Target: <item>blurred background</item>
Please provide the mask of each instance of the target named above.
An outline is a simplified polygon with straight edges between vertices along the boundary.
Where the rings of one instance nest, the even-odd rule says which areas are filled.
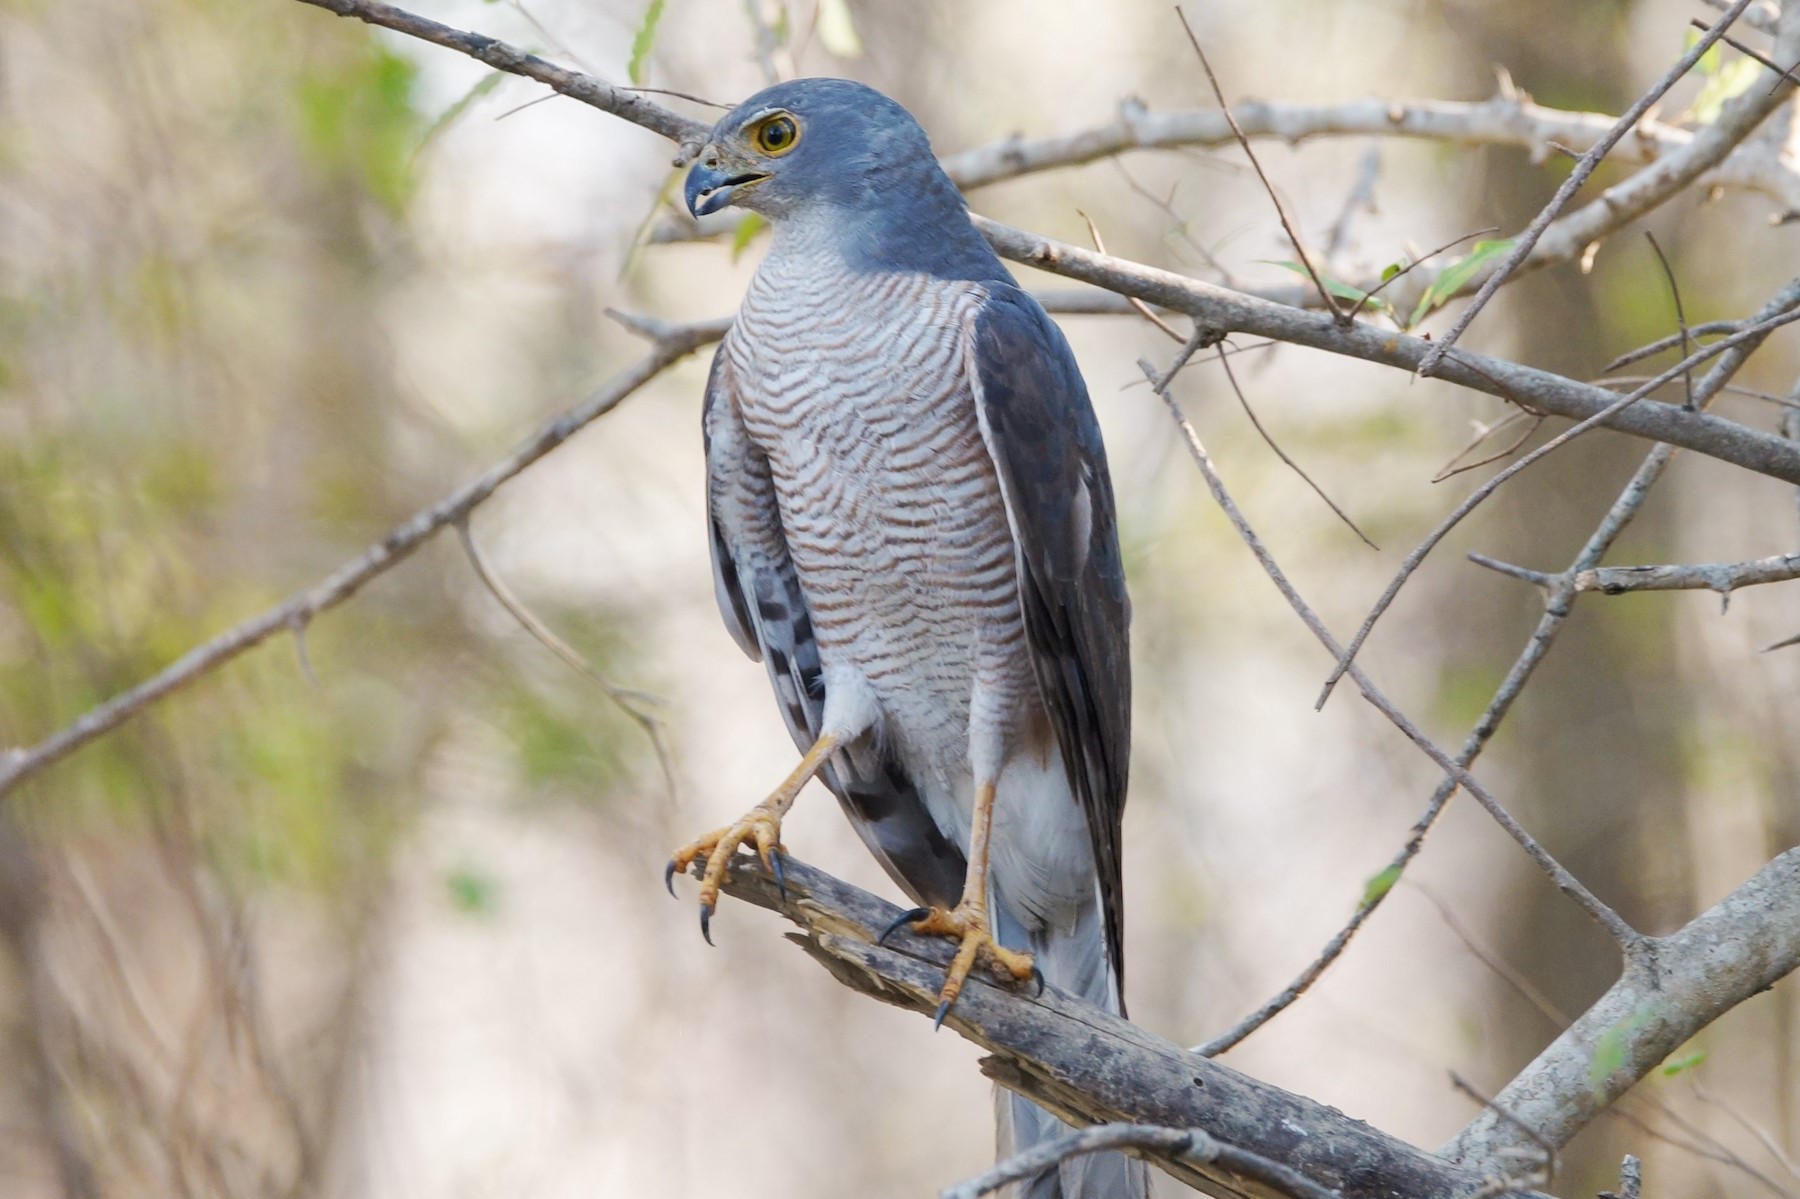
[[[472,530],[494,572],[613,683],[651,693],[674,768],[667,778],[642,727],[518,627],[447,534],[295,639],[278,637],[29,784],[0,810],[0,1193],[9,1196],[690,1196],[927,1196],[992,1159],[989,1097],[972,1047],[912,1016],[853,997],[782,940],[779,920],[728,901],[703,944],[689,887],[662,892],[667,851],[764,795],[793,759],[760,668],[739,655],[715,614],[703,529],[699,354],[672,370],[481,507]],[[674,178],[664,140],[474,62],[284,0],[0,0],[0,746],[33,743],[200,642],[324,576],[643,353],[604,308],[685,321],[731,313],[763,245],[659,244]],[[1174,348],[1135,317],[1065,317],[1107,432],[1136,607],[1137,732],[1126,836],[1133,1018],[1186,1045],[1213,1037],[1287,982],[1352,912],[1434,788],[1431,765],[1350,691],[1312,711],[1328,662],[1223,521],[1133,362]],[[1741,592],[1587,597],[1477,772],[1567,865],[1644,930],[1670,931],[1800,837],[1800,650],[1758,651],[1800,631],[1800,583]],[[1474,806],[1457,801],[1390,902],[1314,991],[1224,1060],[1430,1148],[1475,1114],[1448,1072],[1495,1091],[1615,977],[1612,947]],[[854,75],[906,102],[943,152],[1106,122],[1128,95],[1161,109],[1214,103],[1166,3],[669,0],[638,68],[645,83],[734,102],[777,73]],[[1253,524],[1335,630],[1351,631],[1406,552],[1482,475],[1431,482],[1499,401],[1288,346],[1235,360],[1262,421],[1382,547],[1367,550],[1261,442],[1213,364],[1193,366],[1176,388]],[[1541,103],[1616,113],[1668,67],[1705,5],[1677,0],[1191,0],[1187,9],[1234,99],[1488,98],[1501,68]],[[1550,571],[1566,566],[1647,446],[1601,432],[1523,474],[1439,548],[1373,638],[1362,664],[1443,745],[1459,744],[1540,614],[1535,589],[1467,564],[1469,549]],[[1791,981],[1733,1011],[1569,1148],[1558,1192],[1592,1194],[1636,1151],[1654,1192],[1698,1197],[1800,1192],[1779,1156],[1800,1141],[1800,993]],[[1112,251],[1211,279],[1214,260],[1249,282],[1292,282],[1271,207],[1235,150],[1145,153],[980,189],[977,211],[1081,244],[1091,216]],[[1372,210],[1351,212],[1341,273],[1367,272],[1485,225],[1522,228],[1567,170],[1517,149],[1382,141]],[[1618,352],[1674,330],[1667,283],[1635,229],[1601,246],[1590,273],[1559,267],[1508,286],[1465,343],[1586,379]],[[1800,533],[1791,489],[1683,454],[1611,561],[1725,561],[1791,551]],[[1800,263],[1800,225],[1771,226],[1765,198],[1690,193],[1652,217],[1693,322],[1742,316]],[[644,0],[416,0],[416,10],[624,80]],[[1371,143],[1341,138],[1261,152],[1300,227],[1320,241],[1345,210]],[[785,829],[796,856],[894,897],[821,788],[809,789]],[[1737,381],[1785,396],[1800,373],[1800,341],[1783,331]],[[1726,396],[1721,413],[1772,430],[1778,407]],[[1661,109],[1676,121],[1699,86],[1685,83]]]

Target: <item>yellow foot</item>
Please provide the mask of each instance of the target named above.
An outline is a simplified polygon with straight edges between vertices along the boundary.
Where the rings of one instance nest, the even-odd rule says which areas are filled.
[[[947,937],[959,941],[959,947],[947,971],[934,1018],[934,1029],[940,1026],[959,995],[977,959],[982,958],[995,968],[995,975],[1021,981],[1036,978],[1040,994],[1045,983],[1030,954],[1007,949],[996,942],[991,933],[985,906],[966,899],[949,911],[934,907],[915,909],[904,914],[888,926],[876,940],[881,943],[902,925],[910,924],[914,933]]]
[[[665,868],[665,883],[673,896],[673,879],[676,873],[687,871],[694,861],[703,858],[706,862],[700,889],[700,924],[703,935],[710,946],[710,919],[716,906],[725,871],[740,845],[747,843],[753,846],[762,863],[773,875],[778,887],[785,899],[785,882],[781,859],[784,849],[780,842],[780,815],[768,804],[760,804],[735,823],[707,834],[676,851]]]

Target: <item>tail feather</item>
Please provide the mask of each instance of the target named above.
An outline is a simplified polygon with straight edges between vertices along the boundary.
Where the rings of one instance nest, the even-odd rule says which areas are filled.
[[[1097,895],[1072,926],[1026,932],[1022,923],[1008,912],[1003,901],[994,904],[996,939],[1010,948],[1029,948],[1048,983],[1119,1015],[1124,1009],[1107,953],[1100,905]],[[1008,1199],[1148,1199],[1150,1190],[1148,1165],[1116,1151],[1074,1157],[1015,1185]],[[1069,1133],[1071,1128],[1037,1105],[1003,1088],[996,1088],[997,1153],[1002,1160],[1041,1142]]]

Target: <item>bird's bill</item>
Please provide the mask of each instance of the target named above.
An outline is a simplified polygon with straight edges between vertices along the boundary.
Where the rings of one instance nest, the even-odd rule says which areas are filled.
[[[735,197],[743,191],[767,178],[766,174],[748,171],[729,173],[727,168],[699,162],[690,169],[685,186],[685,201],[692,215],[697,218],[719,211],[732,203]]]

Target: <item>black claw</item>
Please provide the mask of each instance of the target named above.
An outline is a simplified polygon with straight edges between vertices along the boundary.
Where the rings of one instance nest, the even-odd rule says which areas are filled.
[[[952,1000],[947,999],[940,1002],[934,1015],[933,1028],[934,1032],[940,1029],[952,1005]]]
[[[672,857],[666,865],[664,875],[665,885],[672,898],[676,895],[673,886],[673,878],[678,871],[677,862]]]
[[[710,933],[710,921],[714,908],[708,904],[701,904],[699,921],[703,936],[709,946],[713,945]]]
[[[770,865],[780,898],[785,904],[787,896],[781,850],[777,847],[770,851]]]
[[[1046,982],[1044,974],[1034,963],[1032,969],[1032,978],[1036,984],[1036,989],[1034,993],[1034,998],[1041,997],[1045,990]]]
[[[886,939],[901,927],[920,920],[930,915],[930,908],[918,907],[904,913],[889,924],[878,936],[875,943],[879,945],[885,943]]]

